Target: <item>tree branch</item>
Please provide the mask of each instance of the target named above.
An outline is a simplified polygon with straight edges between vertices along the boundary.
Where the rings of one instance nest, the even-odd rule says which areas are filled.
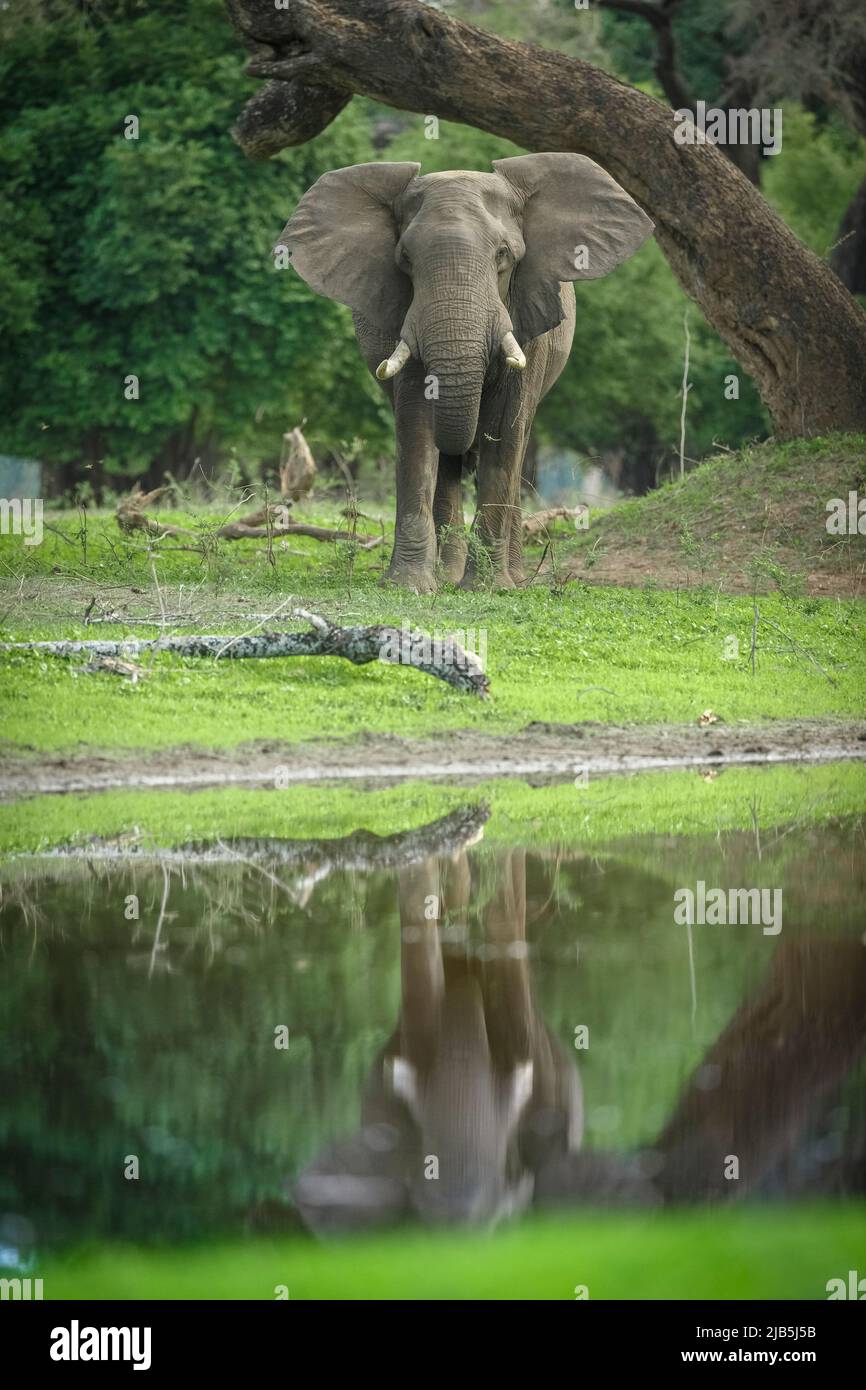
[[[414,0],[291,0],[289,11],[275,9],[271,0],[228,0],[231,11],[240,17],[244,43],[259,57],[290,63],[293,52],[317,54],[317,84],[308,91],[319,117],[304,113],[305,122],[323,129],[338,94],[362,93],[398,108],[466,123],[534,150],[572,151],[590,156],[611,173],[655,220],[657,238],[679,281],[754,380],[771,413],[778,437],[866,427],[866,318],[831,270],[799,242],[716,145],[677,143],[670,109],[587,63],[553,51],[515,43],[452,18]],[[266,144],[291,143],[299,129],[290,124],[289,136],[261,127],[246,136],[254,153]]]

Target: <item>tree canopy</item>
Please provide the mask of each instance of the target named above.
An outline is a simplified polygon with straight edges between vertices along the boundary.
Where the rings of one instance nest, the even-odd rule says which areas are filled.
[[[5,329],[0,345],[1,450],[54,463],[61,488],[86,479],[118,488],[134,476],[209,474],[234,459],[253,471],[278,459],[283,431],[304,419],[314,450],[340,450],[353,440],[365,459],[391,452],[391,424],[384,400],[359,359],[348,312],[313,294],[292,272],[273,269],[273,240],[303,192],[324,170],[370,159],[419,159],[423,169],[482,168],[518,147],[475,128],[443,120],[432,133],[424,118],[356,97],[318,137],[258,164],[246,158],[229,134],[238,111],[257,88],[243,73],[244,59],[219,0],[188,6],[177,1],[107,0],[97,10],[64,0],[34,1],[0,17],[4,45],[0,58],[0,309]],[[537,432],[541,442],[609,455],[638,448],[665,471],[677,448],[686,298],[657,246],[606,280],[578,286],[578,330],[567,371],[539,412]],[[764,191],[788,223],[822,257],[862,172],[863,143],[839,122],[789,107],[782,155],[764,162]],[[580,18],[559,0],[539,0],[527,8],[474,2],[447,8],[509,35],[588,55],[618,75],[653,92],[652,35],[639,19],[611,12]],[[768,418],[750,381],[694,305],[689,307],[691,345],[687,453],[698,458],[717,440],[732,447],[768,430]],[[686,78],[713,97],[721,81],[719,49],[697,43],[701,5],[677,23]],[[724,383],[733,373],[738,379],[736,400]]]
[[[92,21],[67,8],[11,35],[1,58],[6,111],[0,153],[2,180],[0,276],[3,450],[92,470],[109,481],[167,467],[186,475],[199,455],[207,466],[231,454],[276,457],[283,431],[306,416],[310,437],[331,444],[360,433],[384,449],[389,432],[388,411],[358,358],[348,315],[326,301],[314,299],[294,275],[274,270],[271,248],[287,216],[305,189],[326,169],[374,157],[363,113],[348,112],[319,141],[262,165],[250,164],[229,137],[233,114],[251,88],[219,0],[198,5],[127,6],[127,14]],[[138,399],[125,383],[131,375],[138,378]]]

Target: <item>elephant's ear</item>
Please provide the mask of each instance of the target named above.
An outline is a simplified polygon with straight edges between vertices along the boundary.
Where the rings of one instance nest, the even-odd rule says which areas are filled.
[[[412,296],[411,280],[396,267],[394,256],[398,235],[394,204],[420,170],[420,163],[366,163],[332,171],[323,175],[303,197],[276,244],[288,247],[294,268],[316,292],[351,307],[396,340]]]
[[[556,326],[564,318],[560,295],[560,282],[602,277],[635,252],[652,232],[654,224],[616,181],[588,157],[566,153],[542,153],[493,161],[493,169],[517,191],[523,202],[523,235],[527,250],[514,273],[514,319],[518,340],[524,343]]]

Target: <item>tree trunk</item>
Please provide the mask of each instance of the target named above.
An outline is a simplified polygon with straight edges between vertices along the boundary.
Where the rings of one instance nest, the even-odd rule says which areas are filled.
[[[655,221],[658,240],[679,281],[755,383],[781,437],[866,428],[866,316],[830,269],[796,239],[755,189],[715,145],[677,145],[671,109],[579,59],[503,39],[453,19],[415,0],[289,0],[289,9],[276,9],[272,0],[226,0],[243,41],[253,52],[250,74],[277,81],[249,104],[234,134],[252,157],[309,139],[328,124],[350,93],[364,94],[399,108],[467,123],[533,150],[574,151],[591,157],[610,172]]]

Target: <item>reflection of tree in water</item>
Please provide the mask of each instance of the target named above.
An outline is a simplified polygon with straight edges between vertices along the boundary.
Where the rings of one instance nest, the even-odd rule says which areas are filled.
[[[530,1203],[656,1201],[765,1193],[863,1190],[862,1078],[843,1081],[862,1042],[863,963],[852,942],[806,938],[780,947],[751,936],[732,951],[705,938],[701,1036],[688,1041],[688,985],[682,939],[669,926],[670,883],[649,869],[568,849],[536,853],[460,848],[477,838],[485,812],[464,811],[403,837],[354,836],[334,842],[232,841],[159,854],[106,846],[78,861],[56,857],[8,876],[0,919],[0,1008],[9,1032],[2,1052],[4,1209],[33,1218],[40,1241],[106,1237],[183,1239],[233,1226],[296,1173],[295,1202],[313,1229],[340,1229],[423,1213],[430,1221],[489,1221]],[[600,1134],[601,1148],[575,1146],[580,1108],[579,1064],[590,1093],[629,1112],[621,1131]],[[591,1009],[594,1031],[590,1054],[574,1052],[570,1035]],[[740,1157],[740,1181],[719,1181],[718,1146]],[[123,1157],[133,1152],[142,1158],[139,1183],[122,1181]],[[290,1028],[290,1051],[274,1052],[273,1028]],[[124,901],[133,893],[141,900],[139,920],[124,919]],[[430,896],[439,896],[438,923],[422,914]],[[419,1162],[438,1159],[439,1179],[427,1179]],[[666,1116],[652,1128],[646,1117],[660,1099]],[[473,1047],[489,1067],[467,1069]],[[351,1129],[362,1096],[362,1125]]]
[[[866,1047],[866,952],[859,940],[811,940],[779,943],[768,976],[739,1009],[688,1082],[670,1120],[651,1147],[635,1154],[583,1150],[583,1105],[577,1066],[541,1019],[534,1000],[526,938],[526,853],[509,850],[494,857],[495,890],[485,901],[483,941],[473,954],[469,946],[470,864],[464,851],[399,873],[402,996],[399,1024],[373,1065],[364,1090],[360,1129],[326,1148],[301,1174],[294,1193],[305,1220],[316,1231],[329,1232],[389,1224],[413,1215],[429,1223],[487,1224],[530,1206],[655,1203],[739,1197],[775,1185],[793,1167],[804,1135]]]

